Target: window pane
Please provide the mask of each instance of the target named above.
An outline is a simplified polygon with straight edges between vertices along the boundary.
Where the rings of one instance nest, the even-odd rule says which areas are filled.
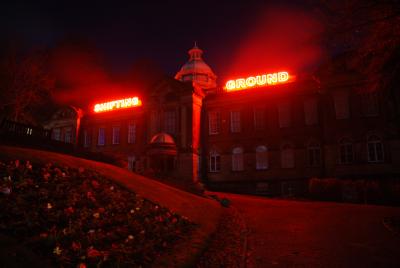
[[[115,144],[119,144],[120,142],[120,127],[116,126],[112,128],[112,143]]]
[[[265,109],[261,108],[258,108],[254,109],[254,126],[256,130],[260,130],[265,129]]]
[[[348,92],[342,91],[338,92],[335,92],[333,96],[334,100],[334,104],[336,116],[337,119],[344,119],[349,118],[350,114],[349,109],[349,99]]]
[[[99,128],[98,137],[98,145],[104,145],[105,143],[105,129],[103,128]]]
[[[305,120],[306,125],[314,125],[318,123],[318,116],[317,101],[314,99],[309,99],[304,102],[304,106]]]
[[[209,134],[218,134],[220,131],[220,113],[218,112],[209,112],[208,117],[209,115]]]
[[[170,134],[175,134],[176,130],[176,112],[174,111],[165,111],[164,114],[164,131]]]
[[[284,127],[289,127],[291,123],[290,106],[288,103],[283,103],[278,106],[279,127],[283,128]]]
[[[241,124],[240,115],[240,111],[231,111],[231,131],[232,133],[236,133],[241,131]]]
[[[128,143],[135,143],[136,141],[136,124],[134,123],[130,123],[128,126]]]

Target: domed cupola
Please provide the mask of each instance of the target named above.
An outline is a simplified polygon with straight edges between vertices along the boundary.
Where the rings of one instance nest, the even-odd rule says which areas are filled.
[[[175,76],[175,79],[185,82],[191,82],[205,90],[209,89],[216,88],[216,79],[217,77],[209,66],[203,61],[202,57],[203,51],[199,48],[198,48],[196,42],[194,47],[188,51],[189,56],[189,61],[185,64],[182,67]]]

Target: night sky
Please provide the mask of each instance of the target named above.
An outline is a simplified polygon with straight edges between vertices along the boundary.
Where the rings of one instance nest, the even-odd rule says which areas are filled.
[[[187,59],[187,50],[193,46],[193,42],[197,41],[200,47],[205,50],[205,58],[219,76],[225,76],[227,71],[226,64],[231,62],[262,17],[272,9],[291,10],[298,12],[306,12],[308,7],[300,1],[287,1],[278,7],[275,3],[267,4],[263,1],[190,1],[170,3],[163,1],[156,3],[152,1],[131,1],[127,3],[120,3],[112,1],[86,3],[86,1],[37,1],[23,2],[13,1],[2,5],[0,16],[3,38],[19,38],[31,45],[51,45],[68,36],[78,36],[86,38],[94,43],[104,55],[109,66],[114,69],[123,69],[139,58],[146,58],[154,60],[169,74],[173,75]]]

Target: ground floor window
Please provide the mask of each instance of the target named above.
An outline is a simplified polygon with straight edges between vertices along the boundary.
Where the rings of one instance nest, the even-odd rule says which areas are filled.
[[[282,168],[294,168],[294,151],[291,145],[287,144],[286,144],[282,146],[281,153],[281,164]]]
[[[98,131],[98,145],[102,146],[105,145],[105,128],[99,128]]]
[[[243,149],[239,147],[237,147],[232,150],[232,170],[235,171],[241,171],[244,169],[243,164]]]
[[[339,159],[341,164],[349,164],[353,162],[354,156],[353,150],[353,146],[352,142],[348,139],[342,139],[340,142],[340,149],[339,147],[340,153],[340,157]]]
[[[54,128],[52,131],[52,139],[55,140],[60,141],[61,139],[61,129],[59,128]]]
[[[320,145],[317,143],[310,143],[308,147],[308,160],[309,166],[319,166],[321,162],[321,152]]]
[[[219,172],[221,168],[221,158],[218,152],[214,151],[210,152],[210,164],[209,168],[210,172]]]
[[[72,141],[72,129],[71,127],[67,127],[66,129],[65,127],[65,132],[64,139],[65,143],[71,143]]]
[[[259,170],[264,170],[268,168],[268,162],[267,147],[265,146],[258,146],[256,149],[256,169]]]
[[[367,148],[368,150],[368,162],[383,162],[384,158],[383,144],[382,143],[381,139],[377,136],[373,135],[368,138]]]

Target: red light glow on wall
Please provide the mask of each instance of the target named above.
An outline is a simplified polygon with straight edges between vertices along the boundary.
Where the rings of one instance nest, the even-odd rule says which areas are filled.
[[[98,113],[105,112],[122,109],[130,108],[140,106],[142,105],[142,101],[137,97],[131,97],[133,98],[128,98],[117,100],[115,100],[103,103],[95,104],[94,107],[94,112]]]
[[[285,83],[288,82],[290,77],[288,72],[284,71],[283,72],[279,72],[254,76],[250,76],[246,78],[240,78],[233,80],[228,80],[225,86],[225,90],[229,92],[232,91],[236,91],[250,88],[268,86]]]

